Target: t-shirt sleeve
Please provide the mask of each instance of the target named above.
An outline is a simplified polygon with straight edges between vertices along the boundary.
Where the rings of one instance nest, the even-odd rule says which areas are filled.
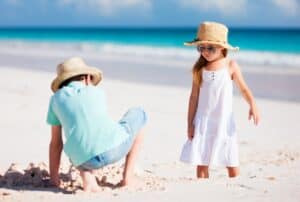
[[[51,125],[61,125],[61,124],[54,111],[53,110],[53,99],[51,98],[49,105],[47,117],[47,123]]]

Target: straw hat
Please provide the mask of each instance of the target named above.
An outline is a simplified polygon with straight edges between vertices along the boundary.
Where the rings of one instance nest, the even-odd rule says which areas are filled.
[[[102,72],[98,69],[95,67],[91,67],[86,64],[85,63],[83,59],[79,57],[73,57],[69,59],[68,59],[62,63],[57,66],[57,77],[52,81],[51,88],[53,92],[56,92],[59,88],[59,87],[63,82],[72,77],[80,75],[87,74],[92,76],[91,82],[95,85],[96,85],[101,81],[102,77]]]
[[[195,40],[189,42],[185,42],[184,45],[189,46],[195,46],[200,45],[206,43],[212,44],[219,45],[227,49],[234,50],[239,50],[239,48],[238,47],[234,47],[229,44],[227,39],[228,35],[228,28],[224,25],[220,23],[212,22],[203,22],[199,27],[197,34],[197,36]]]

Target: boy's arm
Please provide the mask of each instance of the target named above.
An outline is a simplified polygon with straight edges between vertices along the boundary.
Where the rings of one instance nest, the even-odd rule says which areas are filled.
[[[253,96],[251,91],[248,87],[244,79],[239,66],[235,61],[231,61],[230,64],[230,66],[232,70],[232,76],[233,80],[237,85],[242,95],[250,106],[249,115],[248,119],[250,120],[252,117],[256,126],[257,125],[259,121],[260,118],[258,110]]]
[[[53,125],[51,128],[51,141],[49,147],[49,162],[50,176],[50,180],[53,185],[58,186],[60,185],[59,172],[60,163],[62,148],[63,148],[62,135],[62,130],[61,126],[58,125],[58,126]]]

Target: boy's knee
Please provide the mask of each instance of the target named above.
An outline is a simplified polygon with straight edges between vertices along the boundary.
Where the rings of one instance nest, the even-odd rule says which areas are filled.
[[[142,107],[132,107],[134,108],[129,109],[129,113],[131,113],[135,120],[135,121],[139,122],[143,127],[145,125],[148,119],[147,113],[145,111]]]
[[[146,123],[148,118],[146,113],[143,108],[139,107],[133,107],[128,110],[120,121],[119,123],[120,123],[128,130],[126,131],[132,135],[137,135],[138,132],[142,130]]]

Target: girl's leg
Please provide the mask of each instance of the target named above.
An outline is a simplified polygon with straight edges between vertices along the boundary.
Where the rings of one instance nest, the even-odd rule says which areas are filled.
[[[237,177],[239,175],[240,171],[239,172],[239,167],[227,167],[228,172],[228,176],[231,177]]]
[[[197,178],[209,178],[208,166],[203,166],[199,165],[198,167],[197,165]]]
[[[121,182],[121,186],[123,186],[127,185],[131,183],[133,177],[134,165],[136,160],[140,145],[141,145],[143,139],[143,135],[142,132],[139,132],[136,136],[132,146],[129,152],[126,157],[124,170],[123,175],[123,179]]]
[[[87,192],[97,192],[101,191],[101,189],[98,185],[95,177],[93,173],[91,172],[93,171],[84,171],[80,170],[80,174],[82,178],[83,184],[83,190]]]

